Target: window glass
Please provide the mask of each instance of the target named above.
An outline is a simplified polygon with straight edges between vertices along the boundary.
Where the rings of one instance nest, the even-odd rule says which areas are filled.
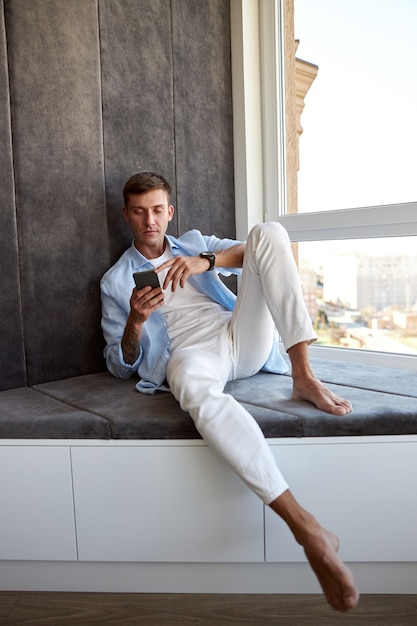
[[[304,109],[301,115],[302,132],[299,141],[298,212],[305,212],[412,202],[417,200],[415,167],[417,139],[417,85],[415,78],[417,63],[417,0],[295,0],[295,38],[300,41],[296,54],[297,58],[318,66],[317,74],[304,98]]]
[[[417,237],[311,242],[298,243],[296,248],[305,301],[319,339],[317,343],[322,345],[405,354],[417,355]]]

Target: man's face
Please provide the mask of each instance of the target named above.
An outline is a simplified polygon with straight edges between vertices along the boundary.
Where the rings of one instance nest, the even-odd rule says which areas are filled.
[[[156,258],[164,252],[165,246],[164,237],[169,223],[172,219],[174,211],[174,207],[168,204],[168,197],[166,192],[161,189],[156,189],[142,194],[130,194],[128,198],[127,206],[123,208],[123,214],[132,231],[136,248],[147,258]]]

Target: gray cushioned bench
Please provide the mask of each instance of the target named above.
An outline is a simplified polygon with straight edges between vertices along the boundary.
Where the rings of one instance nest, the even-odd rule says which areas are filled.
[[[200,438],[189,415],[182,410],[171,394],[163,392],[148,397],[135,391],[135,379],[119,380],[105,372],[0,392],[0,438],[16,439],[193,439]],[[417,434],[417,372],[391,368],[384,368],[316,359],[312,359],[313,367],[318,377],[337,393],[351,400],[354,406],[353,412],[345,417],[328,415],[307,403],[291,401],[291,377],[260,373],[252,378],[230,382],[225,389],[245,406],[257,421],[267,438]]]
[[[1,484],[0,583],[2,589],[132,592],[187,593],[317,593],[316,583],[295,542],[289,540],[287,529],[272,514],[203,444],[190,416],[183,411],[170,393],[162,392],[149,396],[135,391],[136,379],[118,380],[105,371],[0,392],[1,467],[6,480]],[[417,573],[417,549],[415,543],[416,508],[413,493],[417,471],[417,372],[312,359],[316,374],[332,388],[353,402],[354,410],[343,418],[326,414],[308,403],[291,401],[292,381],[289,375],[280,376],[263,373],[227,384],[227,391],[243,404],[257,420],[294,493],[342,538],[344,560],[354,565],[363,593],[414,593]]]

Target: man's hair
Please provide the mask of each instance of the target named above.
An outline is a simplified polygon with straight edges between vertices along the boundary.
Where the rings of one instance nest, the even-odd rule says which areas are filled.
[[[140,172],[130,177],[123,189],[123,194],[125,206],[127,206],[129,195],[146,193],[155,189],[162,189],[167,192],[168,202],[170,201],[171,193],[171,187],[167,180],[162,175],[152,172]]]

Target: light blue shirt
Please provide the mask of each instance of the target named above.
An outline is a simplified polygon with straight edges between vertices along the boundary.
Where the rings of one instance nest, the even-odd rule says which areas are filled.
[[[139,374],[140,380],[136,386],[138,390],[144,393],[154,393],[158,390],[165,390],[167,364],[170,358],[170,340],[166,322],[160,310],[153,312],[143,326],[139,355],[134,364],[126,364],[123,357],[121,341],[130,310],[130,299],[134,285],[133,272],[154,268],[151,262],[140,253],[132,243],[131,247],[123,254],[113,267],[108,270],[101,280],[102,314],[102,327],[106,345],[104,353],[108,370],[116,377],[125,379],[130,377],[135,373]],[[220,239],[214,236],[204,236],[197,230],[190,230],[177,239],[167,234],[166,238],[174,256],[198,256],[201,251],[209,250],[215,253],[240,243],[230,239]],[[215,270],[192,276],[188,280],[196,289],[229,311],[233,310],[236,298],[232,291],[225,286],[218,276],[218,272],[226,275],[242,273],[240,268],[216,268]],[[279,351],[277,337],[275,337],[274,348],[262,370],[279,374],[284,373],[289,369]]]

